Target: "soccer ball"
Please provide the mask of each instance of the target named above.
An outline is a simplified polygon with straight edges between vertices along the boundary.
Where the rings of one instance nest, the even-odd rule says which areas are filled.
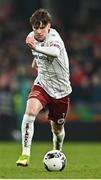
[[[48,152],[45,154],[43,161],[44,165],[44,167],[49,171],[62,171],[65,167],[67,163],[67,161],[66,157],[63,153],[58,150],[52,150]]]

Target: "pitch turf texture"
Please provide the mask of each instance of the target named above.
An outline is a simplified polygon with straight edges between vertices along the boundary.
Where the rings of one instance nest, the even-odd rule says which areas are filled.
[[[19,156],[21,152],[21,144],[19,143],[0,143],[0,179],[75,179],[100,179],[101,177],[101,144],[99,143],[65,143],[63,149],[63,151],[67,157],[68,163],[66,168],[61,172],[48,172],[44,167],[42,162],[44,154],[48,151],[52,149],[52,144],[50,143],[36,143],[34,142],[32,146],[32,151],[31,162],[29,167],[17,167],[15,163]]]

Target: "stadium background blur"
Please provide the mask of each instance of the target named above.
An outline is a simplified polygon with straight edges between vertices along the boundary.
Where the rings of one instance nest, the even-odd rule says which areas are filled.
[[[53,22],[53,26],[59,31],[65,43],[66,48],[69,56],[70,63],[71,83],[73,88],[73,92],[70,96],[71,100],[69,115],[65,125],[66,131],[66,137],[65,141],[101,141],[101,22],[101,0],[53,0],[55,1],[47,0],[37,0],[36,2],[32,0],[0,0],[0,141],[4,141],[11,140],[18,141],[21,139],[20,128],[23,115],[25,109],[25,105],[28,93],[33,82],[37,74],[37,72],[31,68],[32,59],[32,55],[25,43],[25,39],[27,35],[31,30],[29,23],[29,18],[35,9],[40,8],[47,8],[52,15]],[[50,126],[47,122],[47,109],[43,110],[37,118],[36,123],[35,135],[34,139],[41,141],[48,140],[52,139],[51,138]]]

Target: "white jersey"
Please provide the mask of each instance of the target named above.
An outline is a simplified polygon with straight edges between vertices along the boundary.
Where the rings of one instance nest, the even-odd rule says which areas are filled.
[[[70,94],[72,90],[70,83],[69,76],[69,62],[67,53],[65,48],[64,43],[59,34],[56,30],[51,28],[46,38],[43,42],[37,42],[37,45],[40,46],[46,47],[47,46],[55,46],[59,48],[60,52],[58,57],[48,56],[44,54],[32,50],[32,53],[34,57],[38,67],[38,75],[34,82],[35,85],[39,85],[40,86],[52,97],[56,99],[58,99],[66,96]],[[34,32],[31,32],[30,34],[34,36]]]

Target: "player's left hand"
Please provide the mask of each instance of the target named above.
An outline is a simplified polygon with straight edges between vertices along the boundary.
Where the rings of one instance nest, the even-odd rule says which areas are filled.
[[[36,41],[32,38],[34,37],[28,36],[27,35],[26,42],[26,43],[30,48],[35,49],[36,45]]]

